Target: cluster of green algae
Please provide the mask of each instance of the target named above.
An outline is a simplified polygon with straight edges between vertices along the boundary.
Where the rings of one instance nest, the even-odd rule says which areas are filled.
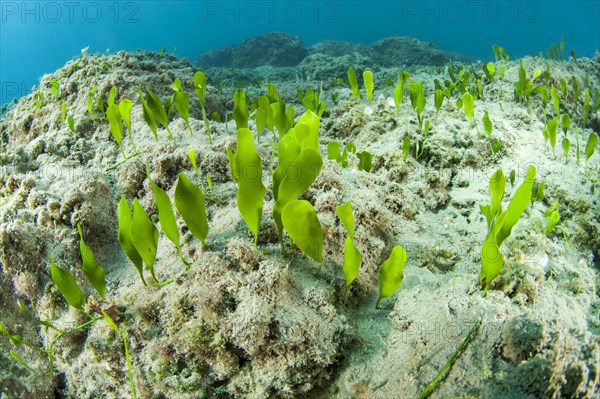
[[[321,227],[319,223],[313,208],[307,201],[292,199],[288,198],[296,198],[302,194],[306,188],[302,191],[303,186],[307,184],[307,182],[302,182],[304,183],[297,188],[294,187],[290,190],[293,194],[284,194],[284,201],[282,201],[284,205],[279,207],[280,209],[277,211],[274,210],[274,215],[276,218],[276,223],[280,233],[280,241],[283,250],[283,241],[282,237],[283,227],[287,230],[289,235],[295,244],[314,260],[322,264],[322,257],[319,255],[322,250],[322,238],[316,240],[316,245],[317,250],[315,252],[315,243],[314,238],[320,227]],[[247,199],[250,193],[254,195],[258,193],[264,195],[264,191],[267,188],[262,187],[262,189],[256,190],[256,184],[259,179],[254,178],[249,179],[242,173],[236,173],[236,170],[244,170],[247,165],[255,165],[259,162],[262,166],[262,162],[260,159],[256,160],[257,153],[254,147],[252,132],[245,127],[238,125],[238,148],[236,152],[230,151],[230,158],[232,173],[238,182],[238,207],[250,229],[254,234],[257,240],[260,224],[260,214],[262,210],[262,198],[255,198],[254,201]],[[295,150],[300,154],[304,151],[311,149],[310,145],[304,145],[304,143],[313,140],[313,146],[314,144],[314,138],[311,138],[315,133],[310,131],[310,123],[306,123],[301,119],[294,127],[294,132],[287,138],[287,133],[282,135],[280,130],[280,139],[277,147],[280,159],[282,154],[286,150],[285,145],[287,141],[291,141],[293,146],[294,145],[300,148]],[[167,196],[168,204],[164,199],[162,202],[164,206],[158,205],[159,201],[158,198],[162,196],[164,198],[161,194],[160,188],[151,182],[157,204],[159,211],[159,220],[165,234],[178,248],[178,251],[183,259],[179,245],[178,238],[173,238],[166,232],[172,229],[173,224],[168,222],[164,222],[162,221],[172,219],[172,205]],[[165,120],[164,116],[160,110],[162,106],[162,102],[160,99],[157,101],[151,91],[146,87],[147,97],[147,104],[153,103],[152,107],[148,106],[144,106],[144,118],[151,128],[152,130],[152,127],[150,119],[152,115],[159,114],[159,117],[154,116],[155,120],[160,122]],[[146,252],[144,247],[148,245],[148,241],[153,241],[157,242],[158,236],[157,232],[151,228],[147,222],[149,219],[146,214],[146,225],[148,226],[148,230],[153,230],[148,236],[151,240],[141,240],[133,239],[134,234],[132,232],[142,231],[144,229],[135,229],[129,228],[129,232],[130,236],[129,239],[140,256],[140,258],[142,253]],[[424,105],[424,94],[420,94],[422,90],[422,85],[413,85],[409,86],[409,89],[416,87],[410,91],[411,95],[411,101],[418,115],[420,130],[422,125],[427,126],[427,124],[422,124],[422,119],[419,110],[422,112]],[[396,277],[392,278],[400,281],[396,286],[399,286],[402,280],[398,275],[402,276],[402,268],[406,260],[406,253],[402,253],[399,257],[402,261],[396,262],[391,262],[396,266],[392,268]],[[381,296],[381,292],[389,292],[390,296],[398,287],[391,289],[385,289],[383,288],[388,282],[385,277],[387,270],[385,262],[380,271],[380,276],[384,276],[382,280],[380,280],[380,297],[377,303],[384,297],[389,295]],[[465,113],[468,119],[472,120],[472,95],[467,92],[463,94],[462,101],[463,105],[465,108]],[[346,258],[344,264],[344,273],[347,279],[347,283],[346,287],[348,288],[353,279],[349,276],[356,274],[358,267],[347,268],[353,271],[347,273],[346,266]],[[115,105],[114,103],[108,106],[106,114],[109,120],[113,119],[117,119]],[[281,187],[281,184],[288,181],[295,180],[291,182],[296,184],[295,179],[291,179],[286,175],[282,178],[279,184],[274,183],[278,172],[275,168],[274,177],[274,182],[273,187],[277,186]],[[69,296],[72,290],[71,288],[65,288],[61,289],[59,282],[61,278],[56,278],[55,281],[61,290],[66,299]],[[372,100],[372,85],[366,84],[369,81],[368,74],[365,74],[365,84],[367,88],[368,99]],[[118,135],[113,130],[119,131],[119,127],[112,127],[117,125],[115,122],[111,121],[111,132],[113,132],[113,136],[120,145],[120,138],[117,140]],[[181,209],[189,209],[185,205],[181,207],[177,206],[180,213],[188,225],[188,228],[190,224],[183,215],[187,211]],[[180,105],[177,109],[182,117],[186,122],[189,125],[185,111],[180,111],[185,108]],[[202,209],[197,205],[203,202],[199,200],[200,196],[196,195],[192,201],[196,209]],[[340,213],[340,217],[348,231],[349,235],[348,238],[351,238],[353,228],[348,227],[350,224],[344,221]],[[586,146],[592,149],[592,150],[586,151],[586,160],[593,155],[593,148],[594,150],[596,145]],[[138,214],[142,215],[141,212],[145,212],[140,206],[136,207],[134,201],[133,214],[132,219],[135,219],[135,208],[142,209]],[[150,259],[148,262],[144,262],[152,275],[153,273],[151,268],[153,263]],[[198,235],[194,234],[203,242],[206,237],[207,230],[206,232]],[[486,291],[491,279],[492,279],[496,276],[485,275],[487,279],[486,284]],[[316,115],[309,110],[304,114],[309,119]],[[293,160],[294,161],[301,165],[301,171],[304,164],[301,157],[299,161],[294,157]],[[312,165],[318,164],[317,158],[315,156],[312,160]],[[132,247],[127,248],[120,238],[120,241],[126,252]],[[494,227],[494,223],[490,223],[488,218],[488,224],[490,224],[490,231],[492,231]],[[592,138],[594,134],[590,134],[590,138],[587,143],[594,143]],[[499,204],[493,201],[496,210],[500,209]],[[588,98],[587,103],[589,108],[589,88],[587,88],[587,96]],[[244,113],[242,110],[241,112],[237,112],[238,118],[235,118],[238,124],[239,115]],[[244,96],[246,95],[243,93],[236,93],[237,97]],[[302,125],[299,126],[300,122],[304,123],[305,125],[309,125],[308,129]],[[484,270],[486,266],[484,261],[482,270],[482,275],[484,274]],[[316,175],[313,180],[308,182],[308,187],[316,179]],[[356,252],[349,250],[348,253],[354,252],[354,258],[357,259]],[[394,259],[398,257],[394,255],[394,250],[390,259]],[[266,125],[269,126],[269,119],[267,115],[266,121]],[[280,160],[278,168],[282,165],[286,164]],[[415,158],[419,152],[418,148],[415,150]],[[168,122],[163,125],[168,131]],[[141,268],[138,268],[138,270],[143,279]],[[205,112],[203,112],[205,122],[207,121]],[[246,183],[253,183],[254,185],[245,186]],[[161,212],[161,208],[171,210]],[[277,216],[282,220],[277,224]],[[177,192],[175,195],[175,201],[177,205]],[[317,145],[317,154],[318,152],[318,137],[316,141]],[[248,212],[241,210],[244,208],[248,208]],[[165,217],[161,217],[161,213],[168,215]],[[128,253],[130,259],[135,256]],[[122,100],[121,103],[127,104],[126,100]],[[281,196],[281,189],[276,193]],[[278,100],[276,104],[280,106],[280,100]],[[298,135],[302,140],[302,144],[298,139]],[[156,251],[156,243],[154,243],[154,251]],[[236,116],[236,110],[234,107],[234,116]],[[249,155],[244,157],[243,153],[247,153]],[[350,261],[348,262],[356,264],[356,261]],[[484,121],[484,125],[489,125],[485,120]],[[167,110],[163,108],[163,112],[167,113]],[[317,125],[316,133],[318,136],[318,127]],[[273,146],[275,149],[276,145],[274,140]],[[529,202],[529,195],[525,203]],[[139,263],[134,262],[137,268]],[[110,326],[110,317],[107,320]],[[121,104],[119,104],[119,112],[121,109]],[[180,99],[178,104],[182,104],[181,99]],[[182,92],[176,90],[176,94]],[[272,111],[278,108],[272,107]],[[148,172],[148,178],[150,181],[150,175]],[[301,132],[297,134],[296,129]],[[284,193],[286,185],[284,183]],[[203,189],[198,192],[203,193]],[[498,217],[498,212],[494,214]],[[136,246],[135,241],[139,241]],[[195,213],[190,211],[188,214]],[[127,110],[126,106],[122,108]],[[180,174],[180,183],[182,178]],[[123,231],[128,230],[125,227]],[[83,236],[80,241],[83,242]],[[123,238],[125,242],[127,237]],[[486,244],[483,245],[489,244],[486,239]],[[241,117],[242,121],[243,126],[243,117]],[[413,92],[417,93],[413,96]],[[239,105],[239,101],[235,103]],[[127,114],[126,110],[123,114]],[[123,155],[125,158],[125,154],[123,151]],[[299,194],[292,195],[297,192]],[[276,197],[275,201],[279,201]],[[123,211],[123,215],[127,214]],[[123,219],[127,219],[124,215]],[[299,219],[301,223],[297,223]],[[124,237],[127,233],[123,233]],[[150,252],[152,252],[152,248],[150,248]],[[85,255],[84,257],[84,265],[85,263]],[[438,108],[437,103],[435,108]],[[272,126],[275,123],[271,122]],[[285,144],[282,146],[282,141]],[[278,212],[276,217],[275,212]],[[201,223],[204,227],[204,222]],[[360,264],[360,259],[357,263]],[[191,189],[187,191],[194,191]],[[495,195],[491,192],[492,196]],[[320,245],[320,252],[319,249],[319,243]],[[372,80],[372,74],[371,76],[371,82]],[[175,83],[174,86],[178,86]],[[158,105],[160,102],[160,108]],[[125,122],[125,123],[127,127],[127,122]],[[207,128],[207,134],[209,131]],[[274,197],[276,195],[274,191]],[[205,216],[201,219],[205,219]],[[125,220],[123,223],[127,223]],[[320,236],[317,233],[316,236]],[[353,255],[347,255],[352,257]],[[482,262],[484,260],[482,256]],[[90,280],[94,286],[94,283]],[[391,285],[396,285],[396,283],[395,283]],[[286,139],[285,142],[282,140]],[[70,304],[72,303],[67,300]],[[316,120],[318,121],[318,116]],[[261,197],[261,195],[256,196]],[[119,221],[121,222],[121,217]]]

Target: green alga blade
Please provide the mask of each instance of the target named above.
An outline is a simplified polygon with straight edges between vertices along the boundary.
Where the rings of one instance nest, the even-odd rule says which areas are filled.
[[[95,257],[91,249],[85,244],[83,237],[81,225],[77,226],[80,238],[80,250],[82,258],[82,270],[91,284],[95,289],[103,301],[105,294],[106,282],[104,269],[96,262]]]
[[[138,89],[136,89],[141,101],[142,105],[143,113],[143,117],[156,139],[158,139],[156,122],[154,114],[148,104],[145,100],[142,92]]]
[[[394,90],[393,97],[396,108],[399,113],[400,109],[400,108],[403,101],[405,90],[404,86],[405,82],[402,78],[401,74],[399,72],[398,77],[399,77],[398,82]]]
[[[201,71],[197,71],[194,75],[193,78],[195,90],[196,93],[202,106],[203,108],[205,104],[206,82],[206,77],[205,73]]]
[[[493,125],[488,112],[486,111],[482,119],[484,127],[484,131],[485,131],[487,135],[491,137],[491,134],[493,129]]]
[[[108,107],[106,114],[109,121],[111,133],[116,142],[120,145],[122,140],[123,130],[122,119],[118,105],[113,104]]]
[[[565,137],[562,142],[561,145],[563,149],[563,152],[567,161],[568,161],[568,157],[570,152],[571,147],[571,143],[569,139]]]
[[[236,125],[238,130],[244,128],[248,128],[248,120],[249,116],[247,102],[246,97],[246,93],[241,89],[237,89],[234,93],[234,108],[233,112]]]
[[[492,224],[494,216],[491,212],[491,206],[488,204],[479,204],[480,210],[485,217],[486,217],[488,227],[489,229]]]
[[[267,124],[267,120],[269,119],[269,113],[273,114],[272,113],[270,103],[267,96],[260,96],[257,100],[258,105],[256,111],[256,123],[258,136],[259,138],[263,130]]]
[[[261,100],[259,97],[259,102],[260,106],[264,108],[267,114],[266,125],[274,134],[275,132],[275,116],[273,110],[273,104],[271,104],[269,99],[267,96],[266,100]]]
[[[553,149],[555,148],[558,125],[558,121],[557,117],[556,117],[549,120],[547,125],[547,129],[549,140]]]
[[[354,238],[354,224],[352,208],[350,200],[342,205],[336,207],[336,211],[341,221],[348,233],[350,238]]]
[[[232,178],[237,182],[239,181],[239,174],[238,169],[236,163],[235,154],[231,148],[227,146],[226,151],[226,152],[229,162],[230,169]]]
[[[302,150],[311,148],[318,151],[319,149],[319,138],[318,136],[320,128],[320,119],[313,111],[308,110],[300,117],[294,128],[297,140]]]
[[[436,89],[434,95],[434,103],[436,110],[436,112],[440,110],[443,103],[444,97],[444,92],[440,89]]]
[[[130,135],[131,135],[131,122],[130,118],[131,110],[133,105],[132,101],[126,98],[120,102],[118,106],[120,114]]]
[[[277,200],[279,195],[279,187],[282,181],[287,174],[292,172],[294,168],[293,162],[300,152],[300,147],[296,138],[294,129],[292,129],[278,142],[278,161],[279,163],[273,175],[273,180],[272,187],[274,200]]]
[[[64,125],[66,117],[67,109],[67,103],[62,103],[61,108],[61,126]]]
[[[21,365],[27,369],[31,372],[35,372],[35,370],[24,361],[13,349],[9,350],[9,353],[13,360],[14,360]]]
[[[346,285],[343,296],[345,298],[347,294],[349,288],[352,283],[356,278],[358,276],[360,265],[362,258],[361,254],[355,246],[351,237],[349,235],[345,241],[344,252],[344,256],[343,271],[346,281]]]
[[[358,170],[369,172],[371,171],[372,165],[372,154],[367,151],[363,151],[356,154],[359,159]]]
[[[560,101],[559,97],[558,92],[555,86],[552,86],[551,89],[551,96],[553,104],[553,105],[556,115],[560,115]]]
[[[201,173],[196,161],[196,154],[194,149],[193,148],[188,151],[187,155],[191,163],[195,173],[198,177],[198,178],[202,179]],[[204,190],[203,184],[202,183],[200,189]]]
[[[189,123],[189,95],[185,92],[182,91],[174,93],[173,97],[173,101],[176,108],[178,112],[181,117],[186,123],[190,132],[190,137],[192,137],[192,131],[191,127]]]
[[[278,101],[281,99],[280,98],[277,92],[275,85],[271,83],[267,83],[266,85],[268,96],[271,101]]]
[[[67,119],[67,121],[69,128],[72,132],[76,132],[75,131],[74,119],[72,115],[69,115]]]
[[[278,132],[279,137],[283,138],[286,133],[290,130],[291,126],[289,126],[288,120],[286,114],[285,104],[281,99],[276,102],[271,104],[274,121],[275,126]]]
[[[469,93],[468,92],[463,95],[463,102],[464,110],[465,114],[470,121],[472,121],[474,116],[474,100],[473,96]]]
[[[593,155],[595,151],[598,140],[598,137],[596,133],[592,132],[589,137],[585,148],[586,162],[590,159]]]
[[[366,94],[367,92],[367,98],[369,102],[372,102],[374,89],[373,75],[372,71],[364,71],[363,74],[363,78]]]
[[[280,233],[281,233],[283,225],[281,221],[281,216],[283,209],[287,203],[295,199],[309,188],[319,175],[323,165],[323,161],[319,152],[312,149],[307,149],[300,152],[290,165],[282,170],[282,175],[281,180],[278,186],[278,195],[273,210],[273,216]]]
[[[381,300],[390,296],[401,286],[404,277],[403,270],[408,258],[406,251],[399,245],[394,247],[389,257],[378,270],[379,292],[379,296],[376,307],[378,307]]]
[[[50,270],[52,279],[69,305],[81,311],[83,311],[86,301],[83,293],[72,274],[68,271],[57,266],[51,260],[51,265]]]
[[[411,146],[410,139],[409,137],[405,137],[403,140],[402,150],[403,152],[404,157],[407,157],[410,153]]]
[[[134,265],[137,270],[144,285],[146,285],[143,275],[143,260],[142,258],[136,249],[130,237],[130,230],[132,222],[132,212],[124,196],[122,196],[117,208],[118,224],[118,240],[124,251],[127,256]]]
[[[554,229],[560,220],[560,215],[558,210],[555,210],[550,213],[548,223],[544,230],[545,235],[548,236]]]
[[[52,87],[51,92],[52,98],[53,96],[56,100],[59,96],[59,82],[57,79],[53,79],[51,82]]]
[[[117,90],[116,86],[113,85],[109,93],[107,100],[107,105],[109,106],[114,105],[117,94]]]
[[[312,205],[307,200],[295,200],[288,203],[283,210],[282,215],[282,222],[290,237],[297,246],[308,256],[320,264],[317,273],[320,271],[322,264],[322,254],[324,239],[322,226]]]
[[[569,129],[571,124],[571,120],[569,115],[567,114],[563,114],[561,121],[561,127],[563,131],[564,134],[567,135]]]
[[[492,225],[481,250],[481,254],[482,268],[480,274],[480,285],[485,279],[485,286],[483,296],[487,296],[487,292],[492,280],[498,276],[504,263],[504,258],[501,252],[496,238],[498,233],[504,224],[508,215],[508,211],[505,211]]]
[[[181,172],[178,178],[178,182],[175,191],[174,201],[177,208],[191,233],[204,244],[207,236],[209,228],[208,223],[205,206],[205,200],[203,191],[195,185]]]
[[[165,236],[174,244],[184,264],[187,266],[187,264],[183,258],[180,246],[180,236],[171,201],[167,193],[153,182],[150,176],[150,171],[147,166],[147,176],[154,194],[155,202],[158,212],[158,219]]]
[[[176,92],[182,92],[184,91],[181,83],[180,78],[176,78],[174,82],[171,86],[172,90],[173,90]]]
[[[133,134],[131,126],[131,111],[133,104],[131,100],[125,97],[119,104],[119,111],[124,122],[131,139],[134,152],[137,154],[137,151],[133,137]]]
[[[352,96],[358,97],[360,98],[361,96],[360,91],[358,85],[357,76],[355,70],[351,67],[349,67],[347,77],[348,75],[348,80],[352,90]]]
[[[495,238],[496,238],[497,243],[499,247],[503,242],[511,233],[513,227],[522,216],[530,201],[532,191],[532,187],[536,176],[536,170],[534,166],[530,166],[528,169],[527,174],[524,181],[518,189],[517,189],[506,210],[507,214],[506,219],[499,230]]]
[[[336,211],[342,223],[348,232],[348,236],[345,241],[344,258],[343,270],[346,280],[346,286],[343,297],[345,298],[347,294],[350,285],[354,280],[357,277],[362,257],[360,253],[356,248],[353,242],[354,230],[354,222],[352,209],[350,201],[349,201],[344,204],[336,207]]]
[[[257,137],[260,138],[260,136],[265,127],[268,116],[268,114],[265,108],[259,106],[256,110],[256,121],[257,133]],[[270,105],[269,108],[270,110]]]
[[[262,215],[264,197],[266,189],[262,182],[262,161],[258,153],[255,148],[252,133],[249,129],[242,128],[237,131],[237,150],[235,154],[235,163],[238,174],[238,189],[236,197],[239,211],[251,231],[255,237],[255,244],[257,241]]]
[[[119,328],[118,327],[112,318],[103,310],[102,309],[102,313],[104,317],[104,318],[108,325],[112,330],[116,332],[120,332]]]
[[[322,168],[323,164],[322,158],[319,152],[313,149],[307,149],[301,151],[298,156],[293,160],[294,168],[289,167],[279,187],[278,194],[278,199],[287,202],[296,198],[307,190],[317,178]]]
[[[143,260],[153,277],[154,277],[154,271],[153,266],[156,256],[158,241],[158,230],[152,222],[144,209],[139,202],[137,198],[133,199],[132,207],[133,211],[130,232],[130,238],[135,248]]]
[[[328,160],[334,160],[338,162],[341,162],[341,152],[340,143],[337,141],[331,141],[328,143],[327,152],[327,156]]]
[[[288,105],[286,109],[285,115],[286,117],[287,122],[286,122],[288,129],[292,127],[294,124],[295,117],[295,113],[294,106],[292,105]]]
[[[168,116],[164,106],[160,98],[153,93],[146,84],[147,104],[148,106],[154,116],[155,120],[160,124],[166,129],[170,139],[172,139],[172,135],[168,127]]]
[[[491,202],[490,203],[491,208],[490,211],[493,218],[500,212],[501,206],[501,202],[503,198],[505,190],[506,179],[502,169],[498,169],[491,177],[489,182],[490,198]]]

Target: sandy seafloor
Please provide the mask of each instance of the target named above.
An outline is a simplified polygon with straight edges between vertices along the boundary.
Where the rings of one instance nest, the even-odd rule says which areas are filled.
[[[434,79],[450,79],[444,67],[412,66],[410,80],[424,81],[427,103],[424,114],[432,125],[422,158],[402,155],[403,137],[418,137],[416,115],[407,96],[399,114],[390,103],[394,86],[382,88],[389,76],[395,83],[397,67],[375,67],[375,98],[371,107],[365,98],[352,98],[348,85],[323,82],[323,98],[329,105],[321,121],[320,143],[325,166],[317,180],[302,197],[314,205],[326,235],[322,275],[315,276],[316,264],[297,249],[282,257],[271,212],[273,205],[268,162],[273,134],[263,131],[259,152],[264,162],[263,179],[267,188],[258,248],[238,211],[235,185],[224,148],[235,145],[235,123],[210,122],[214,144],[208,143],[192,81],[196,67],[167,53],[123,53],[77,57],[40,81],[45,103],[36,108],[37,89],[9,108],[0,122],[0,320],[11,334],[18,334],[40,347],[51,335],[18,310],[17,297],[38,316],[65,328],[85,321],[85,316],[68,306],[49,277],[49,258],[73,272],[88,296],[95,293],[82,274],[76,223],[82,223],[85,239],[106,271],[108,297],[101,307],[115,307],[128,339],[135,387],[139,398],[415,398],[438,373],[480,316],[482,323],[430,398],[599,398],[600,375],[600,200],[600,153],[577,164],[574,144],[567,164],[558,138],[556,156],[544,141],[541,100],[533,94],[530,105],[515,101],[513,86],[518,79],[518,61],[497,61],[507,69],[504,79],[484,80],[484,97],[475,101],[476,130],[456,107],[457,94],[436,114],[433,102]],[[3,398],[130,398],[131,394],[121,340],[102,320],[81,331],[64,336],[54,347],[54,372],[49,375],[46,355],[0,338],[0,390]],[[161,229],[155,269],[158,279],[175,281],[160,287],[144,287],[117,240],[116,206],[123,193],[130,203],[136,195],[149,214],[156,215],[155,200],[145,175],[145,164],[151,167],[153,180],[172,196],[180,170],[199,185],[186,154],[194,147],[202,172],[211,176],[217,201],[206,201],[210,228],[206,248],[191,235],[178,215],[184,255],[192,267],[186,271]],[[507,262],[484,299],[479,281],[480,249],[488,229],[478,205],[489,202],[488,179],[497,168],[516,172],[516,185],[506,184],[505,207],[531,164],[537,168],[537,183],[544,182],[545,198],[530,205],[502,247]],[[160,126],[157,141],[144,121],[135,89],[145,83],[164,100],[173,93],[169,86],[177,76],[190,96],[192,139],[183,120],[174,112],[169,121],[173,142]],[[551,81],[538,78],[537,83],[559,85],[561,77],[570,81],[561,111],[572,116],[571,142],[577,129],[582,149],[593,129],[582,127],[583,94],[574,102],[570,78],[588,76],[593,98],[600,85],[600,53],[593,58],[550,62]],[[106,98],[113,84],[118,88],[117,100],[132,98],[132,133],[141,154],[108,171],[123,159],[102,112],[87,113],[87,97],[92,85],[99,87],[94,98]],[[334,208],[347,200],[353,204],[356,228],[355,243],[364,256],[360,272],[345,303],[341,300],[344,284],[342,269],[345,233]],[[377,270],[395,245],[402,245],[409,255],[403,286],[377,310]],[[328,141],[351,142],[374,155],[372,172],[359,171],[354,154],[347,169],[325,158]],[[286,104],[294,103],[297,118],[305,111],[296,98],[296,89],[318,88],[318,80],[272,80]],[[233,87],[212,81],[207,93],[207,112],[232,110]],[[561,219],[555,231],[546,237],[544,212],[557,200]],[[481,121],[486,110],[494,124],[493,135],[502,145],[495,155]],[[546,70],[546,59],[524,57],[528,78],[536,68]],[[74,132],[60,122],[62,101],[76,122]],[[267,93],[263,83],[245,85],[251,100]],[[60,79],[61,99],[51,98],[51,80]],[[591,111],[588,126],[600,127],[600,111]],[[10,357],[11,348],[29,365],[30,371]],[[123,140],[127,155],[133,153],[128,132]],[[480,63],[461,65],[481,73]],[[551,103],[545,108],[549,117],[555,116]],[[330,97],[338,92],[337,105]]]

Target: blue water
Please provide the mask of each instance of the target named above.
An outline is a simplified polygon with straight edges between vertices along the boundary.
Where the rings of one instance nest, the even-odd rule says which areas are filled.
[[[19,1],[0,0],[0,104],[27,94],[43,74],[54,71],[89,45],[89,53],[135,49],[159,50],[162,46],[169,52],[192,59],[202,52],[216,47],[237,43],[248,37],[269,30],[276,30],[301,36],[308,47],[323,39],[346,40],[368,44],[391,35],[409,35],[424,41],[432,41],[443,50],[461,53],[476,59],[489,60],[494,56],[490,46],[495,43],[504,47],[512,59],[545,49],[564,37],[568,53],[572,47],[578,56],[592,56],[600,46],[600,0],[575,1],[264,1]]]

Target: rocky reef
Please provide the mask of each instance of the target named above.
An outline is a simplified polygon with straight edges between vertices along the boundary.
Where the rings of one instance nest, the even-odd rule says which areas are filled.
[[[411,37],[389,37],[368,45],[350,42],[326,40],[306,48],[301,38],[277,32],[267,33],[247,39],[240,44],[212,50],[198,56],[194,62],[195,67],[206,69],[215,81],[231,81],[244,82],[272,80],[284,80],[290,76],[303,80],[315,80],[326,81],[345,76],[349,65],[353,65],[356,70],[360,72],[369,69],[377,71],[383,68],[396,67],[404,68],[415,66],[440,66],[452,60],[459,61],[468,61],[468,57],[439,50],[433,42],[423,42]]]
[[[223,67],[234,68],[255,68],[260,66],[287,67],[295,66],[303,60],[308,54],[308,50],[304,47],[304,43],[300,37],[288,35],[280,32],[268,32],[247,39],[238,44],[213,50],[199,56],[196,60],[195,64],[201,68]]]
[[[312,398],[414,398],[435,378],[475,323],[482,321],[430,397],[598,398],[600,386],[600,271],[597,264],[600,251],[600,155],[577,161],[574,143],[568,159],[545,143],[543,111],[555,112],[534,96],[529,103],[515,98],[514,87],[519,78],[520,61],[496,61],[497,75],[489,81],[478,63],[465,63],[427,43],[407,38],[388,38],[369,46],[327,41],[306,49],[300,39],[269,33],[202,57],[209,83],[204,99],[213,143],[208,138],[193,79],[197,65],[164,53],[143,52],[84,55],[43,77],[34,91],[8,107],[0,122],[0,321],[7,334],[0,334],[0,394],[4,398],[131,398],[129,373],[139,398]],[[236,205],[236,184],[225,149],[236,149],[233,92],[237,85],[248,94],[250,112],[249,129],[257,133],[254,99],[266,93],[265,82],[274,83],[283,102],[293,107],[295,121],[307,108],[298,99],[298,91],[322,89],[320,99],[328,104],[320,119],[319,150],[325,160],[319,177],[300,197],[314,205],[325,236],[323,271],[317,276],[315,263],[294,247],[282,254],[272,213],[275,202],[269,174],[274,135],[266,129],[256,142],[267,189],[257,247]],[[205,195],[209,232],[204,246],[175,213],[185,267],[161,227],[155,269],[158,284],[146,275],[149,285],[145,287],[118,241],[117,205],[122,195],[130,202],[136,198],[158,227],[157,207],[148,177],[174,199],[177,176],[182,171],[198,186],[208,187],[205,175],[210,175],[213,197]],[[544,196],[533,200],[503,246],[506,262],[484,298],[479,278],[486,221],[478,206],[489,201],[489,177],[499,168],[516,174],[515,184],[506,183],[506,202],[514,195],[529,164],[537,167],[536,185],[544,182]],[[550,68],[544,84],[560,86],[560,79],[588,82],[592,94],[600,87],[600,53],[591,59],[548,60],[526,56],[523,60],[527,75]],[[138,92],[146,83],[165,104],[174,95],[171,86],[177,77],[190,99],[189,120],[193,135],[176,111],[167,117],[173,140],[161,126],[156,139],[146,121]],[[109,311],[129,345],[127,359],[123,337],[102,317],[84,328],[68,330],[89,320],[88,316],[68,305],[50,276],[51,260],[71,272],[87,296],[87,312]],[[438,108],[434,105],[435,81],[452,81],[459,73],[480,80],[483,94],[476,99],[474,125],[458,105],[458,91]],[[409,253],[402,287],[376,310],[378,268],[398,243]],[[344,244],[347,233],[336,214],[336,206],[351,201],[356,225],[353,241],[363,257],[359,275],[344,300]],[[584,98],[570,86],[559,110],[573,119],[570,136],[583,146],[600,122],[600,109],[591,109],[586,126],[582,123]],[[131,129],[121,141],[129,158],[124,160],[100,102],[107,102],[113,86],[117,101],[132,99]],[[393,101],[398,69],[410,71],[410,81],[422,82],[427,100],[423,113],[430,126],[426,135],[406,92],[398,109]],[[77,224],[98,261],[106,270],[107,296],[101,302],[83,273]],[[344,166],[326,156],[331,140],[372,153],[372,169],[360,169],[356,150]],[[370,103],[363,92],[362,70],[374,70],[376,94]],[[556,200],[561,219],[556,229],[547,235],[545,214]],[[358,72],[362,98],[354,97],[346,79],[349,65]],[[69,332],[56,341],[51,354],[42,352],[59,333],[38,322],[43,321]],[[257,49],[265,53],[255,68],[240,68]],[[484,133],[482,120],[486,111],[494,124],[492,138]],[[62,105],[74,121],[72,130],[62,119]],[[198,177],[188,154],[195,149]],[[58,94],[52,95],[53,81],[59,82]],[[273,50],[273,41],[289,43]],[[133,156],[132,137],[140,153]],[[282,56],[285,49],[298,57]]]

